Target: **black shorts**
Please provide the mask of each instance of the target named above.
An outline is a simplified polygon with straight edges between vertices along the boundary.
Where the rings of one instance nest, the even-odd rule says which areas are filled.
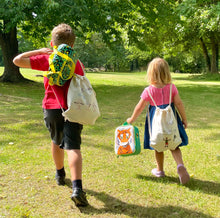
[[[81,141],[81,134],[83,127],[81,124],[67,121],[65,121],[63,116],[62,115],[62,110],[60,109],[43,109],[44,117],[45,124],[48,129],[50,133],[51,138],[53,142],[54,143],[60,146],[60,148],[68,150],[76,149],[80,149]]]

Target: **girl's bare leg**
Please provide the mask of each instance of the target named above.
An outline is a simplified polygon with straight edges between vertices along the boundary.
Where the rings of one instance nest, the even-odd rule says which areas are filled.
[[[190,177],[185,167],[183,162],[182,155],[180,148],[176,148],[175,150],[171,150],[172,155],[177,165],[177,172],[179,176],[180,182],[182,184],[186,184],[190,179]]]

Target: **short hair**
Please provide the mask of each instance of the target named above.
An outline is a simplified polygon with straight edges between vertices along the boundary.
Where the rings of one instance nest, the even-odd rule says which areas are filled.
[[[172,80],[168,63],[163,59],[158,57],[156,58],[155,58],[149,63],[147,71],[147,79],[149,83],[153,85],[156,84],[170,84]]]
[[[61,44],[66,44],[70,46],[73,46],[75,41],[75,35],[72,29],[68,24],[62,23],[52,29],[51,35],[52,33],[52,41],[53,45],[58,46]]]

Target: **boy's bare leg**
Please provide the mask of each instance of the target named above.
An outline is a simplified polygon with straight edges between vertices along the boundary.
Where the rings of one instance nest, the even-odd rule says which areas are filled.
[[[71,181],[78,180],[82,180],[82,158],[81,151],[79,149],[76,149],[72,150],[67,150],[68,160],[71,176]]]
[[[59,170],[63,168],[64,166],[64,150],[59,147],[59,146],[52,142],[51,149],[52,154],[55,165],[57,170]]]

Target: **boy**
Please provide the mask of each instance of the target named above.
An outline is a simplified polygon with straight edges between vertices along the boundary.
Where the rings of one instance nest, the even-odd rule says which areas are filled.
[[[52,140],[51,147],[52,154],[56,169],[55,179],[58,185],[65,185],[64,153],[64,149],[67,151],[69,168],[70,169],[73,191],[71,198],[77,206],[87,206],[88,202],[86,198],[86,194],[82,188],[82,158],[80,149],[81,141],[81,132],[83,128],[82,124],[64,121],[60,104],[64,110],[67,109],[67,93],[70,81],[68,81],[62,86],[53,85],[51,88],[48,78],[44,77],[45,95],[43,101],[43,106],[44,120],[47,128],[48,128]],[[42,48],[42,49],[25,52],[15,57],[13,61],[18,67],[29,68],[42,71],[48,71],[49,67],[49,56],[53,51],[48,48]],[[75,39],[75,36],[70,26],[66,24],[60,24],[52,30],[51,46],[58,46],[61,44],[66,44],[73,47]],[[83,75],[83,73],[79,61],[76,62],[75,73]]]

